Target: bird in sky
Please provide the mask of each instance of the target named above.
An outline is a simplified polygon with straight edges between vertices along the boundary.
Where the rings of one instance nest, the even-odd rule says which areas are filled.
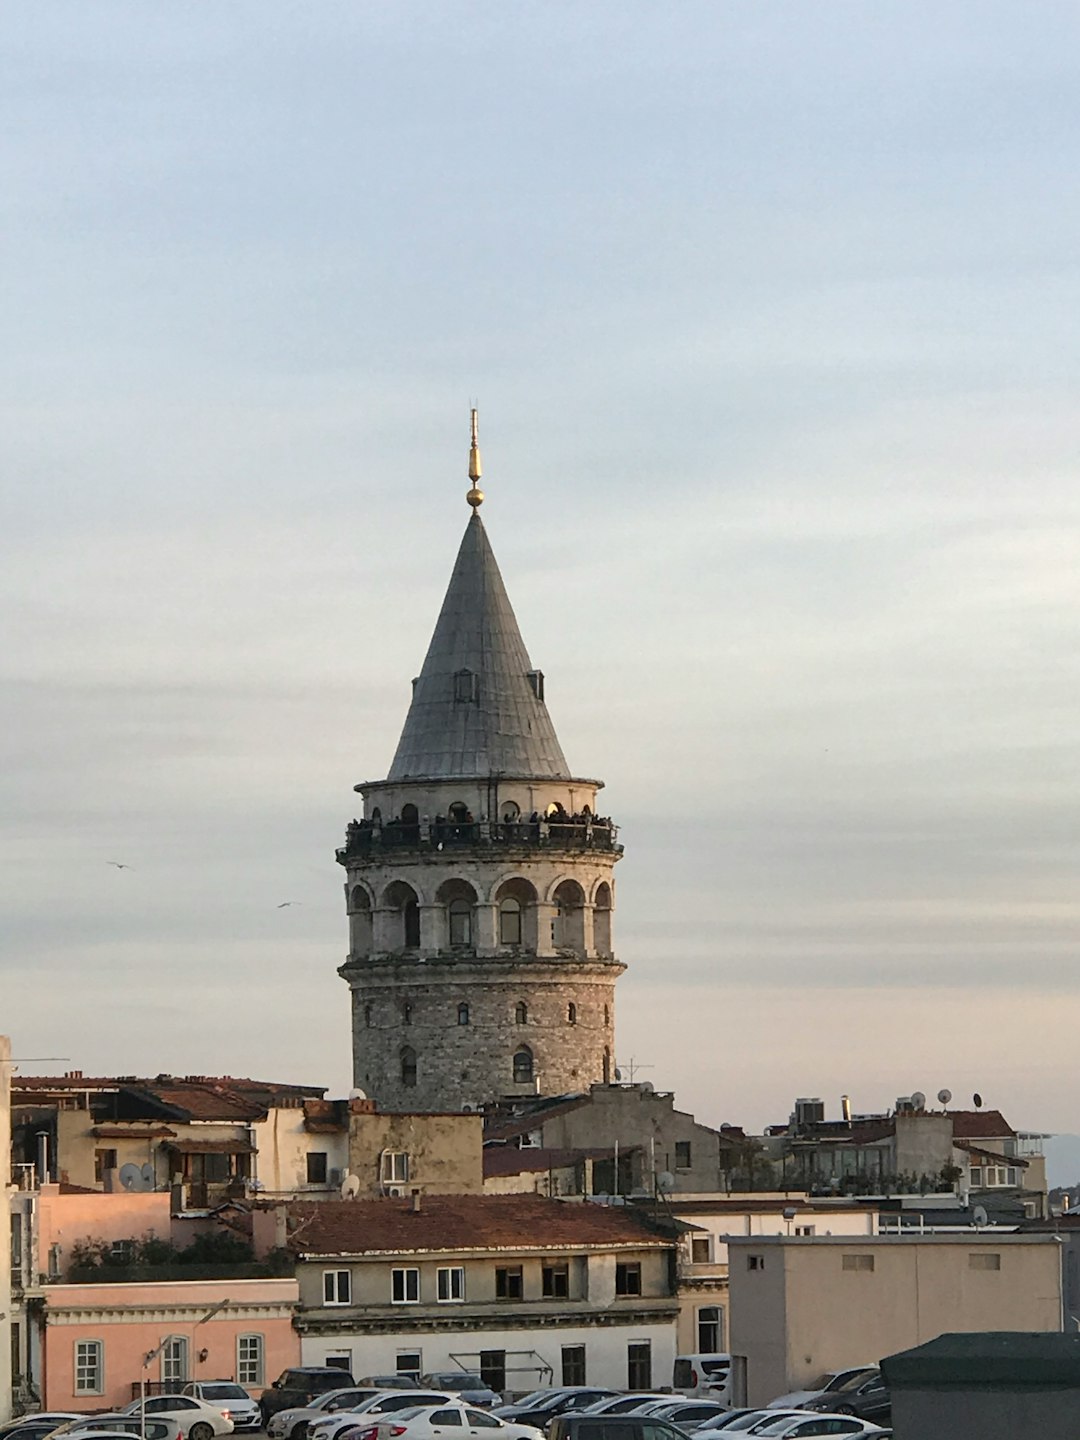
[[[295,905],[300,905],[303,903],[301,902],[288,901],[290,902],[282,902],[277,905],[276,908],[286,908]]]
[[[109,860],[105,863],[120,870],[129,869],[135,868],[125,863],[118,862],[114,860]]]

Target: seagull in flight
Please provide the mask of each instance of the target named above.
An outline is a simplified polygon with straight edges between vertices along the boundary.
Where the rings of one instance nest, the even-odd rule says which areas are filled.
[[[114,860],[108,860],[107,865],[113,866],[119,870],[130,869],[135,868],[125,863],[118,862]]]
[[[282,902],[275,907],[278,908],[287,908],[291,906],[303,904],[300,902],[288,901],[290,902]]]

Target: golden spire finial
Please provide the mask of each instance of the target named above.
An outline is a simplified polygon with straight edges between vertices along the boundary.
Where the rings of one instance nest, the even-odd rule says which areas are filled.
[[[472,508],[475,514],[484,499],[484,494],[478,483],[482,474],[481,460],[478,442],[478,410],[474,406],[471,411],[471,440],[468,472],[472,485],[466,496],[467,502]]]

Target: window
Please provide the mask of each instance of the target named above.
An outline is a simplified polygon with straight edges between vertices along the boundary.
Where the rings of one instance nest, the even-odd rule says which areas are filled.
[[[403,1047],[400,1053],[401,1084],[406,1087],[415,1087],[417,1083],[417,1059],[416,1052],[410,1047]]]
[[[462,1414],[455,1410],[449,1409],[434,1411],[428,1418],[428,1423],[433,1427],[444,1427],[448,1426],[464,1428]]]
[[[505,1350],[481,1350],[480,1355],[480,1372],[482,1380],[487,1387],[501,1393],[507,1389],[506,1354]]]
[[[515,1010],[515,1023],[518,1025],[525,1025],[528,1020],[528,1008],[526,1003],[522,1001],[517,1003]]]
[[[96,1340],[76,1341],[75,1348],[75,1395],[103,1394],[103,1342]]]
[[[373,1021],[373,1008],[371,1004],[365,1004],[363,1013],[364,1017],[364,1024],[366,1028],[371,1028]]]
[[[391,1273],[392,1279],[392,1302],[396,1304],[418,1303],[420,1298],[420,1273],[418,1268],[409,1267],[405,1268],[393,1268]]]
[[[467,899],[460,897],[451,901],[448,908],[449,918],[450,946],[456,948],[467,947],[472,944],[472,906]]]
[[[679,1170],[691,1169],[691,1142],[687,1141],[677,1141],[675,1144],[675,1168]]]
[[[842,1270],[849,1271],[872,1272],[875,1267],[875,1257],[871,1254],[844,1254],[842,1258]]]
[[[188,1381],[188,1337],[175,1335],[168,1338],[161,1353],[161,1379],[166,1390],[177,1388]]]
[[[528,1048],[523,1046],[513,1055],[513,1080],[515,1084],[525,1084],[532,1083],[534,1077],[533,1058],[532,1052]]]
[[[971,1252],[968,1257],[969,1270],[999,1271],[1001,1267],[1001,1253],[985,1253]]]
[[[792,1233],[796,1236],[801,1236],[806,1237],[813,1236],[816,1232],[816,1226],[812,1224],[795,1225]]]
[[[569,1267],[566,1262],[544,1264],[542,1268],[542,1295],[546,1298],[567,1298],[569,1294]]]
[[[454,676],[454,703],[469,703],[475,700],[477,696],[477,677],[469,669],[463,669],[456,672]]]
[[[54,1243],[49,1246],[47,1262],[47,1272],[50,1279],[61,1279],[61,1248],[59,1244]]]
[[[703,1354],[723,1352],[723,1338],[722,1309],[717,1306],[700,1307],[697,1313],[697,1347],[699,1352]]]
[[[395,1368],[395,1373],[412,1378],[418,1382],[422,1371],[422,1354],[418,1351],[406,1351],[404,1352],[397,1352]]]
[[[563,1386],[582,1386],[586,1384],[586,1348],[584,1344],[562,1345],[562,1372],[561,1377]]]
[[[325,1305],[347,1305],[351,1303],[351,1274],[350,1270],[327,1270],[323,1272],[323,1297]]]
[[[502,1428],[502,1422],[496,1417],[485,1412],[472,1409],[466,1409],[465,1414],[467,1422],[472,1429],[484,1428],[497,1429]]]
[[[522,943],[522,919],[521,906],[518,900],[512,897],[507,897],[500,903],[499,912],[499,940],[501,945],[518,945]]]
[[[457,1011],[457,1022],[459,1026],[467,1026],[470,1022],[470,1015],[468,1003],[463,1002],[458,1004]]]
[[[496,1299],[519,1300],[523,1297],[523,1272],[520,1266],[514,1267],[497,1267],[495,1272],[496,1286]]]
[[[18,1269],[22,1266],[23,1243],[23,1215],[16,1212],[11,1215],[11,1264],[14,1269]]]
[[[641,1266],[639,1262],[616,1262],[616,1275],[615,1292],[617,1296],[640,1296],[642,1292],[641,1275]],[[650,1388],[648,1385],[640,1388]]]
[[[629,1390],[652,1390],[651,1342],[647,1341],[629,1342],[627,1349],[627,1382]]]
[[[413,1018],[413,1006],[411,1001],[404,1001],[401,1006],[401,1011],[402,1025],[411,1026]]]
[[[710,1240],[708,1236],[693,1236],[691,1240],[691,1257],[692,1263],[709,1263]],[[705,1347],[698,1346],[699,1350],[703,1350]]]
[[[437,1298],[440,1303],[457,1302],[465,1300],[465,1272],[463,1267],[440,1267],[437,1272]]]
[[[335,1368],[343,1370],[351,1375],[352,1361],[352,1351],[342,1351],[325,1354],[324,1363],[327,1368]]]
[[[399,1152],[385,1151],[382,1156],[381,1167],[381,1178],[384,1183],[406,1183],[409,1179],[409,1156],[407,1152]]]
[[[567,1007],[567,1023],[574,1026],[577,1022],[577,1006],[572,1000]]]
[[[604,1025],[607,1026],[610,1024],[610,1006],[606,1003],[603,1008],[603,1017]]]
[[[309,1152],[306,1157],[307,1175],[307,1184],[327,1184],[328,1166],[328,1152]]]
[[[414,949],[420,947],[420,911],[418,902],[414,899],[406,902],[403,908],[404,947]]]
[[[250,1387],[261,1386],[265,1383],[264,1370],[264,1336],[258,1333],[240,1334],[237,1339],[237,1379],[239,1384]]]
[[[117,1170],[117,1152],[115,1148],[104,1148],[94,1150],[95,1171],[95,1181],[100,1184],[104,1182],[106,1171]]]
[[[765,1267],[765,1259],[764,1255],[747,1255],[747,1271],[763,1271]]]

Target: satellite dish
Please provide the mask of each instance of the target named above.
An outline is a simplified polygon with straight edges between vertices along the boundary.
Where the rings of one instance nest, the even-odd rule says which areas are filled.
[[[646,1093],[653,1093],[655,1089],[654,1083],[648,1080],[641,1082],[641,1090]]]
[[[621,1082],[622,1078],[621,1070],[617,1067],[614,1072],[614,1078],[616,1082]]]
[[[153,1189],[156,1178],[152,1163],[148,1162],[142,1166],[141,1172],[144,1184],[143,1188],[149,1190]]]
[[[948,1106],[952,1098],[952,1092],[946,1088],[942,1088],[937,1095],[937,1099],[942,1106]]]
[[[347,1200],[354,1199],[357,1195],[361,1187],[361,1182],[358,1176],[350,1174],[346,1174],[341,1183],[340,1188],[340,1194],[342,1198]]]
[[[973,1096],[973,1102],[976,1109],[981,1109],[983,1104],[982,1095],[976,1092]]]
[[[920,1091],[914,1091],[911,1097],[912,1104],[916,1110],[921,1111],[925,1109],[926,1105],[926,1095]]]
[[[664,1194],[669,1194],[674,1190],[675,1184],[675,1177],[670,1171],[663,1171],[658,1174],[656,1178],[656,1184],[658,1192]]]
[[[144,1188],[143,1170],[140,1165],[132,1163],[126,1163],[119,1169],[119,1179],[123,1188],[131,1192],[141,1192]]]
[[[349,1100],[363,1100],[368,1098],[365,1091],[359,1087],[355,1087],[350,1090],[349,1095]]]
[[[981,1205],[977,1205],[973,1211],[973,1223],[976,1228],[984,1228],[989,1222],[989,1218],[987,1210]]]

